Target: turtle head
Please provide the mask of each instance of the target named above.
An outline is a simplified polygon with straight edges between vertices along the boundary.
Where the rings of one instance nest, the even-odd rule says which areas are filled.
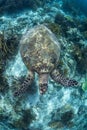
[[[48,80],[49,74],[47,73],[43,73],[39,74],[39,86],[40,94],[44,94],[47,90],[48,86]]]

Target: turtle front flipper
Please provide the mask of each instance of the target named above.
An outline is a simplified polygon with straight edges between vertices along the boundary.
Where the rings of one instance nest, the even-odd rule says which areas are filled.
[[[29,73],[27,77],[24,81],[22,85],[19,89],[14,92],[14,96],[18,96],[18,97],[22,95],[22,94],[26,92],[29,86],[29,84],[30,86],[34,78],[34,73],[31,71],[29,71]]]
[[[56,70],[52,71],[51,76],[54,81],[61,84],[61,85],[66,86],[77,86],[78,84],[78,82],[76,80],[67,78],[63,76],[63,75],[59,73],[59,71],[55,69]]]

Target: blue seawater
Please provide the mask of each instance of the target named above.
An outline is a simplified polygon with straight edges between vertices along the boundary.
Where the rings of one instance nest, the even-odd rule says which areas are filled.
[[[87,0],[0,0],[0,130],[87,130]],[[77,88],[73,87],[65,87],[61,85],[56,83],[50,77],[49,79],[47,92],[43,95],[40,95],[39,90],[39,78],[37,72],[35,75],[35,79],[27,91],[20,97],[14,97],[15,90],[20,88],[27,75],[29,71],[26,67],[24,63],[20,54],[20,42],[21,38],[29,29],[35,27],[33,26],[43,24],[49,28],[54,34],[57,38],[61,45],[61,52],[60,59],[58,65],[58,70],[66,77],[77,80],[79,84]]]
[[[71,8],[77,9],[76,10],[81,12],[87,16],[87,8],[86,10],[87,6],[87,0],[78,0],[80,1],[72,0],[64,0],[65,4],[66,2],[67,9],[69,9],[67,5],[68,3],[70,6],[70,3],[72,7]]]

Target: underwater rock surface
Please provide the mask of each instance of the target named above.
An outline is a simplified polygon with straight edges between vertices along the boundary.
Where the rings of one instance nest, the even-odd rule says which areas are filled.
[[[82,85],[83,81],[86,89],[87,69],[87,19],[86,14],[81,9],[81,13],[79,16],[78,9],[74,10],[75,7],[71,2],[70,5],[74,11],[66,12],[71,8],[67,4],[67,11],[63,2],[68,0],[53,0],[52,2],[49,0],[43,0],[41,1],[37,0],[33,1],[29,0],[25,0],[24,7],[23,4],[23,0],[21,0],[22,4],[20,6],[20,1],[12,0],[1,0],[0,3],[0,130],[87,130],[87,91],[83,91],[80,85],[77,89],[73,88],[65,88],[58,84],[54,83],[54,81],[50,79],[48,92],[44,95],[39,95],[38,88],[38,78],[35,74],[35,82],[30,86],[28,91],[21,98],[17,98],[13,96],[15,89],[20,87],[24,80],[28,71],[23,62],[20,55],[19,49],[19,45],[21,37],[28,29],[38,24],[45,24],[56,36],[61,44],[61,52],[60,61],[58,67],[63,74],[67,77],[74,78]],[[14,13],[9,15],[11,8]],[[30,7],[26,9],[26,3]],[[33,4],[30,3],[30,5],[26,2],[33,2]],[[8,12],[9,9],[9,14]]]

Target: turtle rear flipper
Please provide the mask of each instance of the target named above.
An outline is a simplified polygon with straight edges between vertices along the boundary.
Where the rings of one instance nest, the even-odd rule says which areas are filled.
[[[78,82],[76,80],[67,78],[63,76],[63,75],[59,73],[59,71],[55,69],[51,74],[52,79],[56,82],[59,83],[64,86],[77,86],[78,84]]]
[[[30,72],[27,77],[24,81],[22,85],[19,89],[14,92],[14,96],[18,96],[18,97],[22,95],[22,94],[26,92],[29,86],[29,84],[30,86],[34,78],[34,73],[32,72]]]

